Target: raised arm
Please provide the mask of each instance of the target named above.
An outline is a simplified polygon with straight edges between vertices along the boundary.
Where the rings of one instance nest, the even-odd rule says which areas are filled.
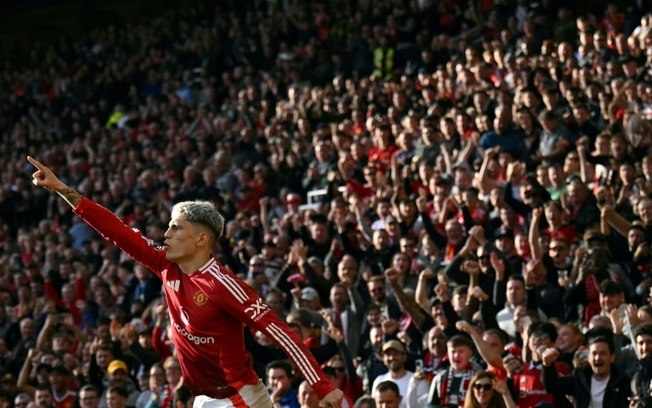
[[[577,150],[580,166],[580,172],[582,181],[586,184],[593,182],[593,170],[586,157],[587,153],[585,145],[578,145]]]
[[[540,222],[543,212],[542,208],[535,208],[532,212],[532,218],[528,237],[532,258],[539,261],[543,259],[543,249],[540,243],[539,238],[540,233],[539,228]]]
[[[601,211],[605,213],[601,215],[601,224],[603,219],[620,234],[626,237],[631,226],[631,223],[619,214],[614,211],[612,207],[604,207]]]
[[[635,87],[635,83],[631,80],[628,80],[615,95],[608,107],[608,118],[611,124],[617,122],[616,115],[617,111],[621,108],[625,108],[627,104],[626,95],[627,90]]]
[[[29,384],[29,378],[32,368],[32,361],[37,353],[37,352],[34,348],[30,348],[24,361],[19,374],[16,385],[17,390],[21,392],[25,392],[33,396],[34,396],[36,389]]]
[[[463,332],[469,335],[473,341],[480,355],[486,363],[495,368],[503,368],[503,363],[501,355],[498,353],[484,341],[476,329],[466,321],[461,320],[456,323],[456,328],[461,332]]]
[[[259,200],[260,212],[259,218],[264,234],[270,234],[272,230],[269,219],[269,210],[270,210],[269,206],[270,202],[269,197],[264,197]]]
[[[477,176],[477,186],[482,194],[487,195],[489,194],[492,188],[496,186],[496,181],[488,177],[487,172],[490,163],[494,159],[498,152],[500,148],[498,147],[493,147],[485,150],[485,155],[479,172]]]
[[[42,187],[50,191],[57,192],[71,207],[76,208],[82,200],[82,195],[61,181],[49,168],[30,156],[27,156],[27,160],[36,167],[37,171],[34,172],[32,176],[33,178],[32,183],[37,186]]]
[[[48,338],[51,334],[54,327],[55,321],[57,317],[55,314],[47,314],[44,325],[41,330],[37,338],[36,345],[36,349],[43,352],[46,351],[46,345]]]
[[[416,301],[408,296],[399,284],[399,273],[397,269],[393,268],[390,268],[385,271],[385,275],[388,281],[391,285],[394,291],[396,298],[403,310],[407,312],[413,320],[418,330],[423,332],[428,325],[428,320],[432,323],[432,319],[430,317],[419,305]]]
[[[443,235],[438,231],[433,224],[427,211],[427,200],[423,197],[419,197],[416,201],[416,205],[422,221],[424,229],[435,245],[439,248],[445,247],[448,241],[445,235]]]
[[[415,301],[424,311],[428,312],[430,311],[431,303],[428,297],[427,289],[428,285],[428,281],[436,276],[432,270],[428,269],[424,269],[418,276],[418,281],[417,286],[415,290]]]
[[[529,206],[521,201],[515,198],[513,194],[513,185],[518,182],[520,184],[522,177],[522,173],[525,167],[521,164],[516,162],[512,162],[508,164],[506,172],[506,179],[507,183],[504,188],[503,195],[504,202],[518,214],[525,217],[531,210]]]
[[[367,207],[363,200],[355,196],[354,196],[352,200],[354,211],[358,225],[362,234],[369,242],[373,242],[373,231],[371,227],[364,221],[363,215],[367,208]]]
[[[100,233],[103,237],[128,254],[131,258],[147,267],[160,278],[161,265],[165,262],[165,252],[155,248],[155,244],[146,238],[138,231],[125,224],[112,212],[98,204],[84,197],[79,193],[58,179],[50,169],[32,157],[28,156],[28,161],[36,167],[37,171],[33,173],[33,184],[54,192],[60,195],[86,223]]]

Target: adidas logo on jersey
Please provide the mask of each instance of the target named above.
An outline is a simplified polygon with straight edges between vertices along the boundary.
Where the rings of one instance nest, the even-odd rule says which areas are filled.
[[[167,286],[171,288],[176,292],[179,292],[180,280],[171,280],[173,281],[168,281],[166,282]]]

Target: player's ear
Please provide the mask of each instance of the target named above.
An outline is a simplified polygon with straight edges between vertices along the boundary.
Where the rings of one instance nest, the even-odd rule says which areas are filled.
[[[197,247],[210,246],[211,244],[211,238],[210,233],[202,229],[200,231],[196,240],[196,245]]]

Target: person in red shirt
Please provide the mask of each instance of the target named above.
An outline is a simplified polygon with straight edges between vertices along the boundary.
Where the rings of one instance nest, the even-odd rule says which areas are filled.
[[[391,136],[391,125],[389,121],[386,117],[380,117],[376,119],[374,131],[373,132],[373,143],[374,145],[369,152],[368,157],[368,162],[384,169],[389,169],[391,165],[391,159],[395,152],[399,150],[398,146],[392,143]]]
[[[543,369],[540,352],[555,345],[557,334],[556,328],[551,323],[534,322],[527,330],[527,335],[524,339],[528,352],[531,356],[530,360],[524,364],[517,359],[513,359],[509,362],[505,361],[505,368],[507,376],[518,396],[516,400],[518,408],[534,408],[538,403],[547,402],[559,406],[565,406],[564,397],[559,395],[554,395],[547,392],[543,382]],[[571,373],[570,367],[564,363],[556,362],[555,369],[560,375],[565,376]]]
[[[244,345],[244,324],[263,332],[277,343],[290,357],[306,380],[320,397],[323,406],[339,408],[344,394],[328,381],[313,357],[294,331],[281,321],[252,289],[211,256],[211,250],[224,231],[224,219],[211,203],[199,201],[177,203],[173,209],[163,245],[158,245],[122,222],[110,211],[84,197],[57,178],[51,170],[30,156],[27,160],[38,169],[33,174],[33,184],[57,193],[67,202],[82,219],[134,259],[148,268],[162,280],[177,355],[185,383],[195,397],[194,406],[271,407],[272,403],[265,388],[253,369]]]

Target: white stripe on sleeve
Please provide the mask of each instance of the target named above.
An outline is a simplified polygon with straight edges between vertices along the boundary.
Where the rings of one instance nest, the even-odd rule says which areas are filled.
[[[306,379],[311,386],[317,382],[318,382],[319,378],[314,368],[310,364],[308,359],[305,355],[289,337],[284,331],[272,323],[267,328],[267,330],[273,338],[277,340],[280,344],[284,346],[290,355],[297,363],[302,372],[306,377]]]
[[[222,275],[212,269],[208,272],[215,277],[219,282],[223,284],[226,289],[234,296],[239,303],[243,304],[247,300],[246,296],[243,297],[241,293],[237,289],[243,290],[240,288],[236,288],[233,283],[228,281],[224,279],[224,275]]]

